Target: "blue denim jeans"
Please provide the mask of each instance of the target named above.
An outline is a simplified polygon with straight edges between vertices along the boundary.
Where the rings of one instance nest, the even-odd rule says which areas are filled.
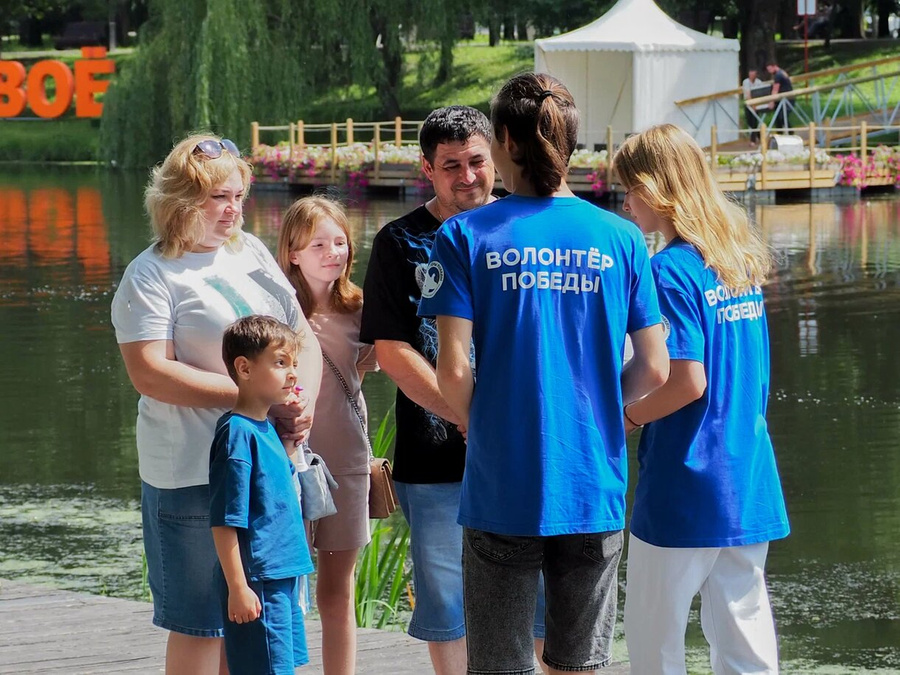
[[[461,483],[413,484],[394,482],[402,510],[410,526],[415,604],[408,631],[411,636],[422,640],[435,642],[456,640],[466,635],[466,624],[463,606],[462,540],[463,528],[457,523],[461,487]],[[535,607],[528,616],[535,617],[528,633],[536,638],[545,637],[543,592],[539,592]]]

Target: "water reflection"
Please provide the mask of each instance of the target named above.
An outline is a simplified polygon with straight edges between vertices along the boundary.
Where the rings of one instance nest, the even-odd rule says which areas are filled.
[[[900,667],[900,517],[900,390],[900,362],[893,349],[900,341],[900,235],[900,200],[885,199],[846,204],[827,203],[756,206],[753,214],[776,253],[778,266],[766,290],[772,346],[772,394],[769,414],[793,527],[792,537],[771,546],[770,579],[786,672],[889,672]],[[112,290],[127,264],[150,240],[140,198],[146,173],[19,171],[0,175],[0,343],[4,357],[0,365],[0,576],[54,582],[67,587],[134,597],[140,594],[139,484],[134,440],[136,397],[123,369],[108,318]],[[350,202],[350,216],[360,246],[355,278],[362,280],[374,233],[385,222],[411,209],[417,202],[392,199]],[[246,227],[273,247],[289,195],[254,190],[246,209]],[[365,379],[374,424],[392,401],[393,388],[383,375]],[[698,627],[689,632],[691,672],[708,672]],[[648,244],[656,251],[662,243],[654,237]]]
[[[100,191],[95,187],[79,187],[73,191],[57,188],[40,188],[28,191],[22,188],[0,187],[0,265],[18,267],[73,264],[87,282],[98,279],[105,280],[108,276],[110,261],[105,221],[102,212]]]

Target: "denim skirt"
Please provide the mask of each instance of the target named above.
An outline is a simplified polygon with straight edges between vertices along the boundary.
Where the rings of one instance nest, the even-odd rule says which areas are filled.
[[[149,583],[154,605],[153,623],[163,629],[198,637],[222,637],[224,624],[216,575],[217,556],[209,524],[209,486],[205,485],[174,489],[158,489],[142,481],[142,510],[143,538],[148,568]]]

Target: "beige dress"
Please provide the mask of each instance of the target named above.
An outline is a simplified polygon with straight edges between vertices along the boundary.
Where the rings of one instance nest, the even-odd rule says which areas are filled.
[[[364,546],[369,540],[368,509],[369,467],[369,452],[359,420],[338,378],[323,359],[322,380],[309,442],[312,451],[320,454],[340,487],[332,493],[339,513],[314,522],[312,543],[317,549],[332,551],[350,550]],[[361,310],[352,313],[316,312],[309,317],[309,322],[320,343],[323,353],[328,355],[341,374],[354,397],[361,414],[366,421],[366,405],[361,389],[360,372],[370,372],[377,369],[373,346],[360,343],[359,336]]]

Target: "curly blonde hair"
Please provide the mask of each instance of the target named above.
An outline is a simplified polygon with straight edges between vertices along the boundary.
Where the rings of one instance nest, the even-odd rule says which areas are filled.
[[[731,289],[742,290],[763,283],[772,267],[771,251],[750,221],[744,208],[728,199],[718,185],[698,144],[684,131],[675,125],[663,124],[648,129],[627,139],[615,154],[613,166],[617,178],[628,190],[636,193],[660,217],[672,223],[678,236],[696,247],[709,268],[715,271],[722,283]]]
[[[347,240],[348,252],[347,263],[341,275],[334,283],[330,300],[332,309],[340,313],[351,313],[362,307],[362,290],[350,280],[354,255],[354,248],[349,221],[343,207],[337,202],[322,196],[310,196],[299,199],[292,204],[283,216],[276,257],[279,266],[291,282],[296,291],[297,298],[306,316],[310,316],[315,308],[310,287],[299,267],[290,262],[290,252],[306,249],[313,237],[318,223],[325,218],[330,218],[341,228]]]
[[[196,146],[203,141],[222,142],[219,137],[209,134],[195,134],[184,139],[175,146],[163,162],[152,170],[151,178],[145,191],[145,207],[150,219],[154,235],[154,241],[162,256],[168,258],[177,258],[193,249],[202,239],[205,228],[202,208],[213,189],[223,184],[236,169],[239,173],[243,184],[243,199],[248,197],[252,168],[242,157],[236,157],[223,149],[220,156],[213,159],[202,153],[195,153]],[[241,215],[232,239],[226,243],[235,246],[244,222]]]

